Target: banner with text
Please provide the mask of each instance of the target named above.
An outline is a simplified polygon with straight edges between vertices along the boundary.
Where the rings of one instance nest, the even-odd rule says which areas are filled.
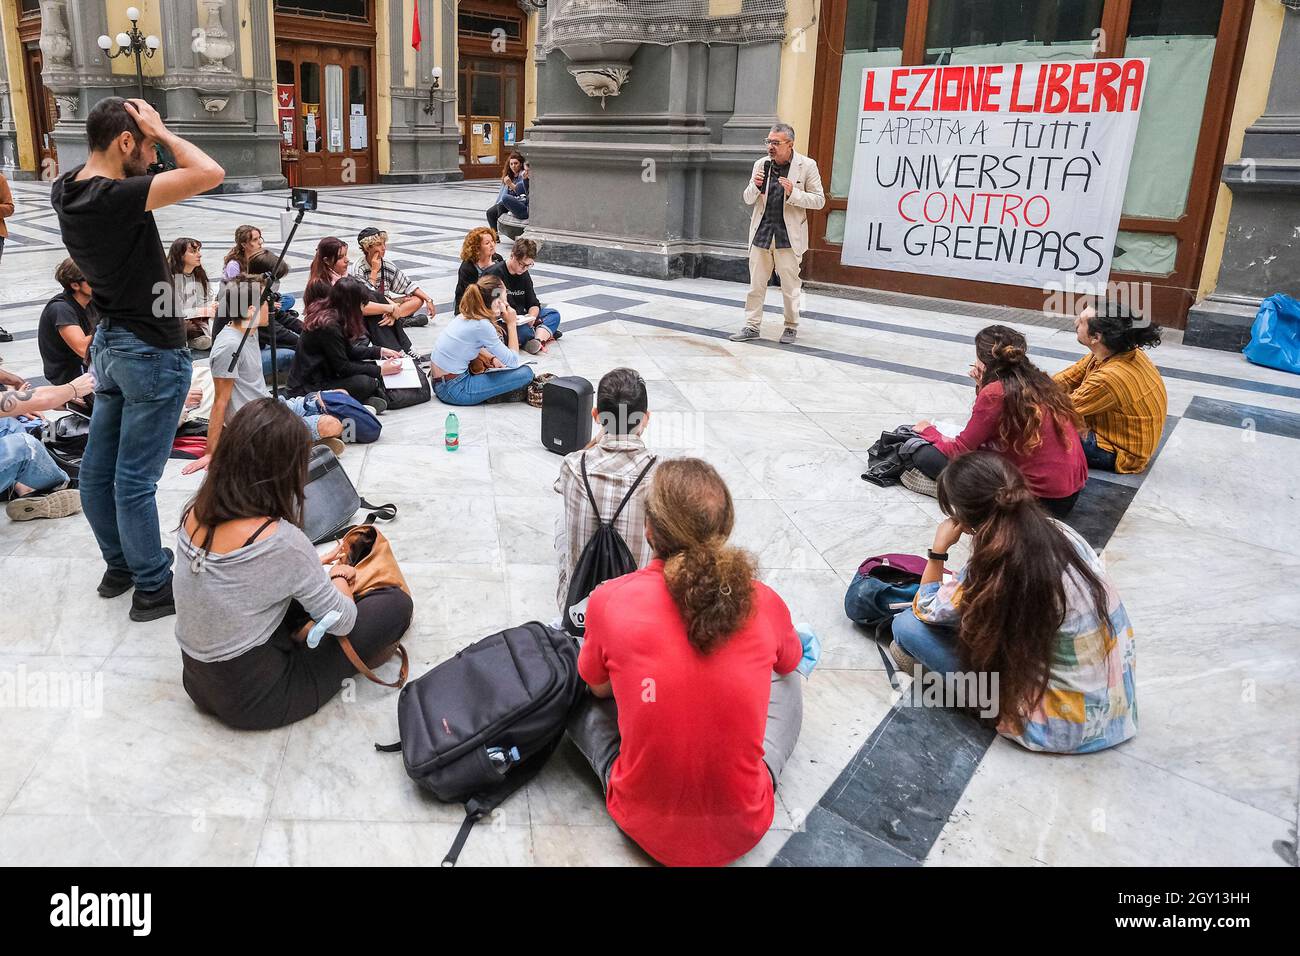
[[[864,68],[842,256],[843,264],[1011,284],[1099,292],[1107,281],[1144,91],[1149,60],[1133,58],[967,66]]]

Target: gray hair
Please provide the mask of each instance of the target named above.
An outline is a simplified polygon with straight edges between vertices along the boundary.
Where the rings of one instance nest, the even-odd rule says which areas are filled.
[[[788,124],[781,123],[771,125],[770,132],[778,132],[787,136],[792,144],[795,141],[796,137],[793,127]]]

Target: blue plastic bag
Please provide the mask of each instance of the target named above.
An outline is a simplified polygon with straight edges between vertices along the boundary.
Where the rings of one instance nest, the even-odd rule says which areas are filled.
[[[1243,350],[1244,356],[1253,363],[1300,375],[1300,301],[1284,294],[1275,294],[1263,300],[1253,324],[1251,339]]]

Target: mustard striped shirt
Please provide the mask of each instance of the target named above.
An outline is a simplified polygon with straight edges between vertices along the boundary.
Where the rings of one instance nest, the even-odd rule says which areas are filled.
[[[1116,471],[1120,473],[1138,473],[1144,470],[1157,449],[1164,427],[1167,411],[1167,394],[1160,372],[1142,349],[1112,355],[1103,362],[1090,353],[1071,366],[1053,376],[1070,396],[1075,408],[1084,419],[1087,428],[1094,433],[1099,448],[1116,453]]]

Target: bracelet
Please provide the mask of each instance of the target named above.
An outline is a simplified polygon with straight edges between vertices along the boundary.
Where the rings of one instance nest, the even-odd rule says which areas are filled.
[[[329,576],[330,580],[343,579],[347,576],[340,574],[335,574],[332,570]]]
[[[933,550],[928,548],[927,551],[927,556],[929,560],[934,560],[942,562],[946,562],[949,557],[948,553],[938,553]]]
[[[68,386],[73,390],[73,400],[79,400],[80,396],[78,392],[74,383],[70,382],[69,381]]]

